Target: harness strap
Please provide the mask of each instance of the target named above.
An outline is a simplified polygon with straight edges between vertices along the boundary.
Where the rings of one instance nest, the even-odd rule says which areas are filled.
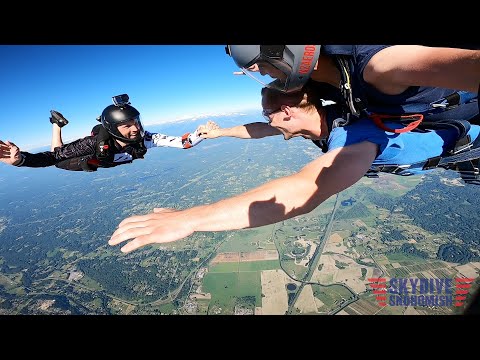
[[[110,147],[113,143],[110,135],[106,129],[101,124],[97,124],[92,130],[92,135],[94,135],[96,141],[95,146],[95,150],[97,159],[102,160],[111,160],[113,157]]]
[[[439,156],[428,160],[423,167],[424,170],[428,170],[437,167],[458,171],[463,181],[468,184],[480,185],[480,136],[472,143],[465,144],[456,146],[456,152],[452,155],[444,157]],[[471,139],[467,136],[462,139]]]
[[[370,175],[375,174],[379,172],[390,173],[390,174],[401,175],[400,173],[411,167],[411,165],[379,165],[372,169],[369,169],[365,175],[369,177],[371,177],[370,176],[366,175],[370,173]]]
[[[478,99],[478,95],[467,91],[457,91],[431,104],[432,108],[446,108],[455,107],[462,104],[468,103],[474,100],[474,99]]]
[[[466,120],[446,119],[434,121],[432,122],[424,121],[418,129],[428,130],[453,129],[457,131],[457,141],[455,145],[454,150],[449,153],[453,154],[460,152],[458,151],[463,151],[463,148],[471,145],[471,138],[467,135],[471,127],[470,122]]]
[[[477,147],[474,148],[473,145],[469,148],[458,154],[453,155],[444,157],[439,162],[439,166],[445,167],[446,166],[450,166],[456,163],[468,161],[472,161],[477,159],[480,158],[480,148],[477,143]]]
[[[377,178],[379,177],[378,173],[379,171],[374,170],[370,169],[363,175],[369,178]]]
[[[423,114],[404,115],[393,115],[377,114],[373,113],[368,116],[374,121],[375,125],[385,131],[400,134],[398,133],[403,133],[411,131],[417,128],[422,122],[424,118]],[[390,120],[397,119],[401,123],[408,121],[408,125],[402,128],[398,129],[393,129],[386,126],[383,122],[384,119]]]
[[[340,89],[341,95],[347,107],[342,106],[342,110],[344,121],[333,126],[344,126],[349,124],[352,117],[359,117],[366,112],[365,96],[363,94],[358,97],[354,97],[353,91],[353,87],[351,78],[354,67],[353,61],[351,56],[344,56],[338,55],[333,58],[337,61],[337,66],[340,72],[341,79],[340,84]]]
[[[407,104],[402,106],[403,111],[403,115],[384,115],[383,112],[389,113],[388,109],[372,108],[372,112],[368,111],[366,96],[360,87],[355,90],[359,94],[354,94],[354,89],[352,82],[353,72],[355,68],[351,54],[352,50],[350,46],[345,53],[345,51],[338,53],[333,52],[341,76],[340,89],[345,106],[343,106],[343,116],[344,120],[334,124],[335,127],[348,125],[351,121],[351,117],[358,117],[365,115],[371,118],[378,127],[385,131],[393,133],[402,133],[414,130],[421,125],[424,116],[431,115],[447,111],[467,103],[478,101],[478,94],[466,91],[456,91],[451,94],[444,97],[429,104]],[[382,121],[384,119],[397,120],[401,123],[407,125],[402,129],[393,129],[386,126]],[[430,127],[430,129],[436,129],[436,127]]]
[[[327,139],[323,138],[319,140],[312,140],[312,141],[316,146],[320,148],[323,153],[326,153],[328,150],[328,146]]]

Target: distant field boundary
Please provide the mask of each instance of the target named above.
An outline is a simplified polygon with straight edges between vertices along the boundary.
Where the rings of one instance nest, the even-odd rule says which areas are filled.
[[[257,261],[272,260],[276,260],[279,258],[277,250],[259,250],[252,252],[230,252],[218,253],[215,257],[211,262],[210,265],[214,265],[219,263],[242,262]]]

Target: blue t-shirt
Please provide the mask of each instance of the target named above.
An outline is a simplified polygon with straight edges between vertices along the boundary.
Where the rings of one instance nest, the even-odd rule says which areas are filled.
[[[435,102],[455,92],[455,90],[442,88],[418,86],[410,86],[405,91],[400,94],[394,95],[388,95],[381,92],[371,85],[364,81],[363,74],[366,66],[373,56],[382,50],[393,45],[353,45],[352,51],[353,65],[351,76],[353,94],[354,98],[358,97],[366,101],[368,112],[387,114],[422,113],[431,109],[431,103]],[[478,116],[478,104],[475,102],[471,102],[444,112],[435,113],[428,116],[428,121],[435,121],[441,119],[460,119],[469,120]],[[323,53],[329,55],[338,53],[337,45],[324,45]]]
[[[426,172],[421,168],[428,159],[438,156],[445,155],[454,148],[456,141],[456,131],[447,129],[443,130],[433,130],[423,133],[411,131],[409,132],[398,134],[387,132],[379,128],[369,119],[360,119],[346,126],[334,128],[330,134],[328,141],[328,151],[366,141],[379,145],[378,154],[372,165],[374,166],[383,165],[408,165],[417,164],[416,167],[410,168],[403,173],[399,173],[399,175],[406,175]],[[480,135],[480,126],[476,125],[472,125],[468,133],[473,141]],[[384,122],[389,128],[402,128],[403,124]]]

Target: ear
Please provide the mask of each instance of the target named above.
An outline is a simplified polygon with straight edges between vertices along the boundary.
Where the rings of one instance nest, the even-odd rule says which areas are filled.
[[[292,115],[293,114],[293,110],[290,106],[286,105],[282,105],[280,109],[288,116],[283,119],[287,121],[288,121]]]

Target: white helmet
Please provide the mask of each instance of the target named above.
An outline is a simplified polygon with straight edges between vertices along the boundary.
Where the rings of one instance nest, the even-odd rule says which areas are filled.
[[[320,54],[321,45],[226,45],[226,53],[231,56],[237,65],[241,68],[242,72],[265,86],[279,90],[286,93],[299,90],[308,81]]]

